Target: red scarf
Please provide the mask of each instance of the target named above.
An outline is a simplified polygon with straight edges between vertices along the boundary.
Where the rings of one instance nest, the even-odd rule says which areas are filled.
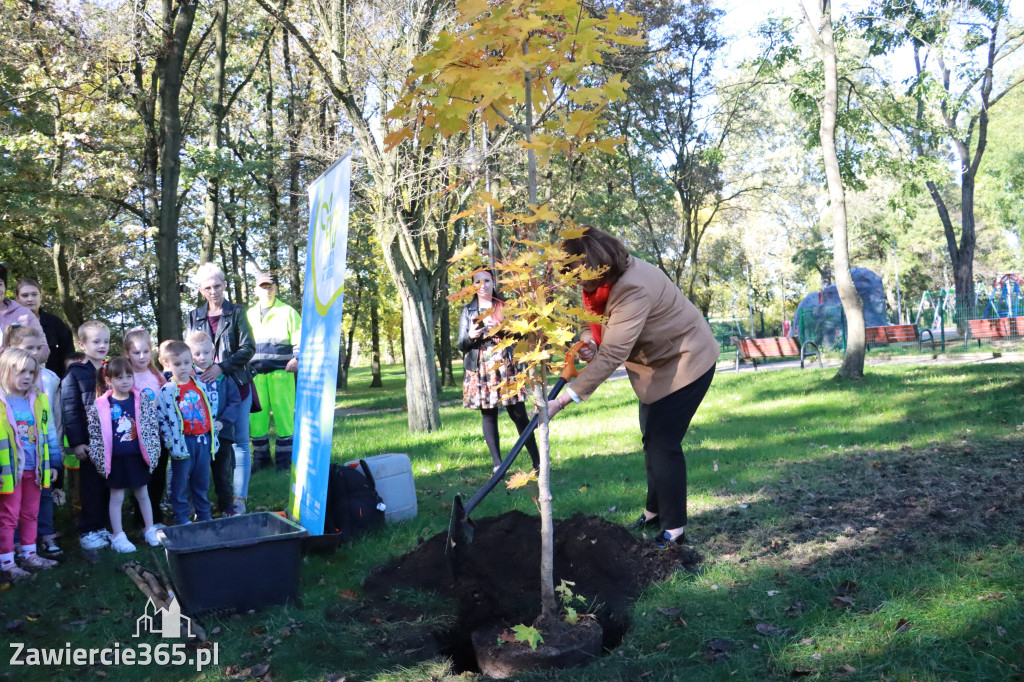
[[[591,292],[583,290],[582,297],[585,310],[588,312],[604,316],[611,288],[611,284],[606,283],[599,286],[595,291]],[[593,338],[596,343],[600,344],[602,339],[602,327],[601,323],[588,323],[592,333]]]

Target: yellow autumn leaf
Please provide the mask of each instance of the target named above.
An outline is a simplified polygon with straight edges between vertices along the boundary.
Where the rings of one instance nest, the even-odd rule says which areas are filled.
[[[476,253],[477,249],[476,242],[468,244],[450,258],[448,260],[449,263],[454,263]]]
[[[533,481],[537,481],[537,472],[535,469],[528,472],[519,472],[510,477],[506,484],[508,490],[521,488]]]

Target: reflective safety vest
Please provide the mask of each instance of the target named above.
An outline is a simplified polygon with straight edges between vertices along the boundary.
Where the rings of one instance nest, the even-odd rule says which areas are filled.
[[[9,416],[14,414],[4,402],[4,409],[0,409],[0,494],[11,494],[23,475],[24,460],[17,451],[15,429]],[[28,399],[34,414],[37,435],[36,442],[37,465],[43,488],[49,488],[51,474],[48,432],[51,411],[45,394],[38,393]]]
[[[269,309],[261,309],[258,303],[247,311],[247,318],[252,328],[255,341],[255,353],[250,364],[257,373],[266,373],[278,370],[284,370],[287,364],[293,357],[297,357],[301,331],[301,318],[296,310],[277,298]]]

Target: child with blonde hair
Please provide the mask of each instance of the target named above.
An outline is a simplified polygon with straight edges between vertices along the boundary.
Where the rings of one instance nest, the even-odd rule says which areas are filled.
[[[89,442],[86,408],[94,403],[96,388],[96,372],[102,367],[109,349],[110,335],[108,327],[101,321],[91,320],[82,324],[77,331],[77,340],[85,357],[84,361],[71,364],[61,384],[61,400],[62,422],[68,448],[78,460],[78,495],[81,506],[78,523],[81,548],[89,552],[109,545],[108,516],[109,491],[103,478],[96,470],[88,456]]]
[[[171,482],[170,499],[176,524],[188,524],[193,508],[197,521],[211,520],[211,504],[206,496],[210,484],[211,462],[218,448],[218,428],[207,392],[193,375],[193,360],[191,350],[183,341],[172,340],[161,343],[159,359],[172,378],[161,388],[156,401],[162,441],[171,453]]]
[[[36,553],[36,543],[39,503],[42,488],[49,488],[54,468],[60,467],[60,450],[55,431],[51,429],[52,415],[47,398],[37,388],[40,365],[32,354],[19,348],[7,348],[0,356],[0,571],[13,581],[31,577],[25,568],[43,569],[55,566],[57,562],[40,556]],[[14,554],[14,536],[16,528],[20,530],[22,544],[17,565]]]
[[[89,441],[89,455],[97,471],[105,478],[110,491],[108,510],[112,533],[110,540],[111,549],[123,553],[135,552],[136,547],[128,539],[123,529],[121,509],[126,490],[131,490],[138,504],[144,524],[144,540],[151,546],[159,545],[147,488],[160,446],[160,435],[153,401],[141,393],[135,385],[132,364],[126,357],[117,357],[106,363],[97,373],[97,399],[87,410]]]
[[[44,333],[35,327],[25,325],[16,324],[9,326],[4,335],[3,344],[4,348],[18,348],[26,351],[33,355],[39,365],[40,369],[37,385],[49,402],[52,418],[49,426],[59,443],[62,436],[60,421],[60,411],[53,407],[58,404],[60,379],[57,374],[45,367],[47,346]],[[50,557],[60,556],[62,551],[56,542],[57,535],[53,521],[54,493],[58,488],[59,476],[54,476],[49,488],[42,489],[38,515],[37,540],[40,554]],[[55,471],[61,471],[58,466]]]
[[[137,327],[130,330],[124,337],[122,345],[122,354],[130,360],[136,389],[142,394],[155,402],[159,389],[167,380],[156,364],[156,348],[152,338],[148,331],[142,327]],[[149,480],[148,491],[151,507],[159,515],[160,505],[167,487],[167,473],[169,458],[168,450],[161,446],[158,459]]]

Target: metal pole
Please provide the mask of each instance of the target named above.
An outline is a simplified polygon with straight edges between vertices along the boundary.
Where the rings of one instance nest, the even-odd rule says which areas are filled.
[[[895,241],[893,247],[893,253],[896,284],[897,306],[897,311],[898,315],[897,320],[897,324],[902,324],[901,292],[900,291],[900,281],[898,267],[898,256]]]
[[[754,336],[754,314],[752,298],[752,294],[750,276],[750,269],[749,264],[747,264],[746,271],[748,290],[748,304],[750,328],[751,336]]]
[[[488,236],[488,248],[490,268],[496,277],[495,267],[494,244],[495,243],[493,231],[492,216],[492,207],[489,201],[486,208],[486,224]],[[485,178],[485,189],[489,195],[491,192],[491,180],[489,171],[488,154],[488,139],[486,123],[482,122],[482,143],[483,159]]]

